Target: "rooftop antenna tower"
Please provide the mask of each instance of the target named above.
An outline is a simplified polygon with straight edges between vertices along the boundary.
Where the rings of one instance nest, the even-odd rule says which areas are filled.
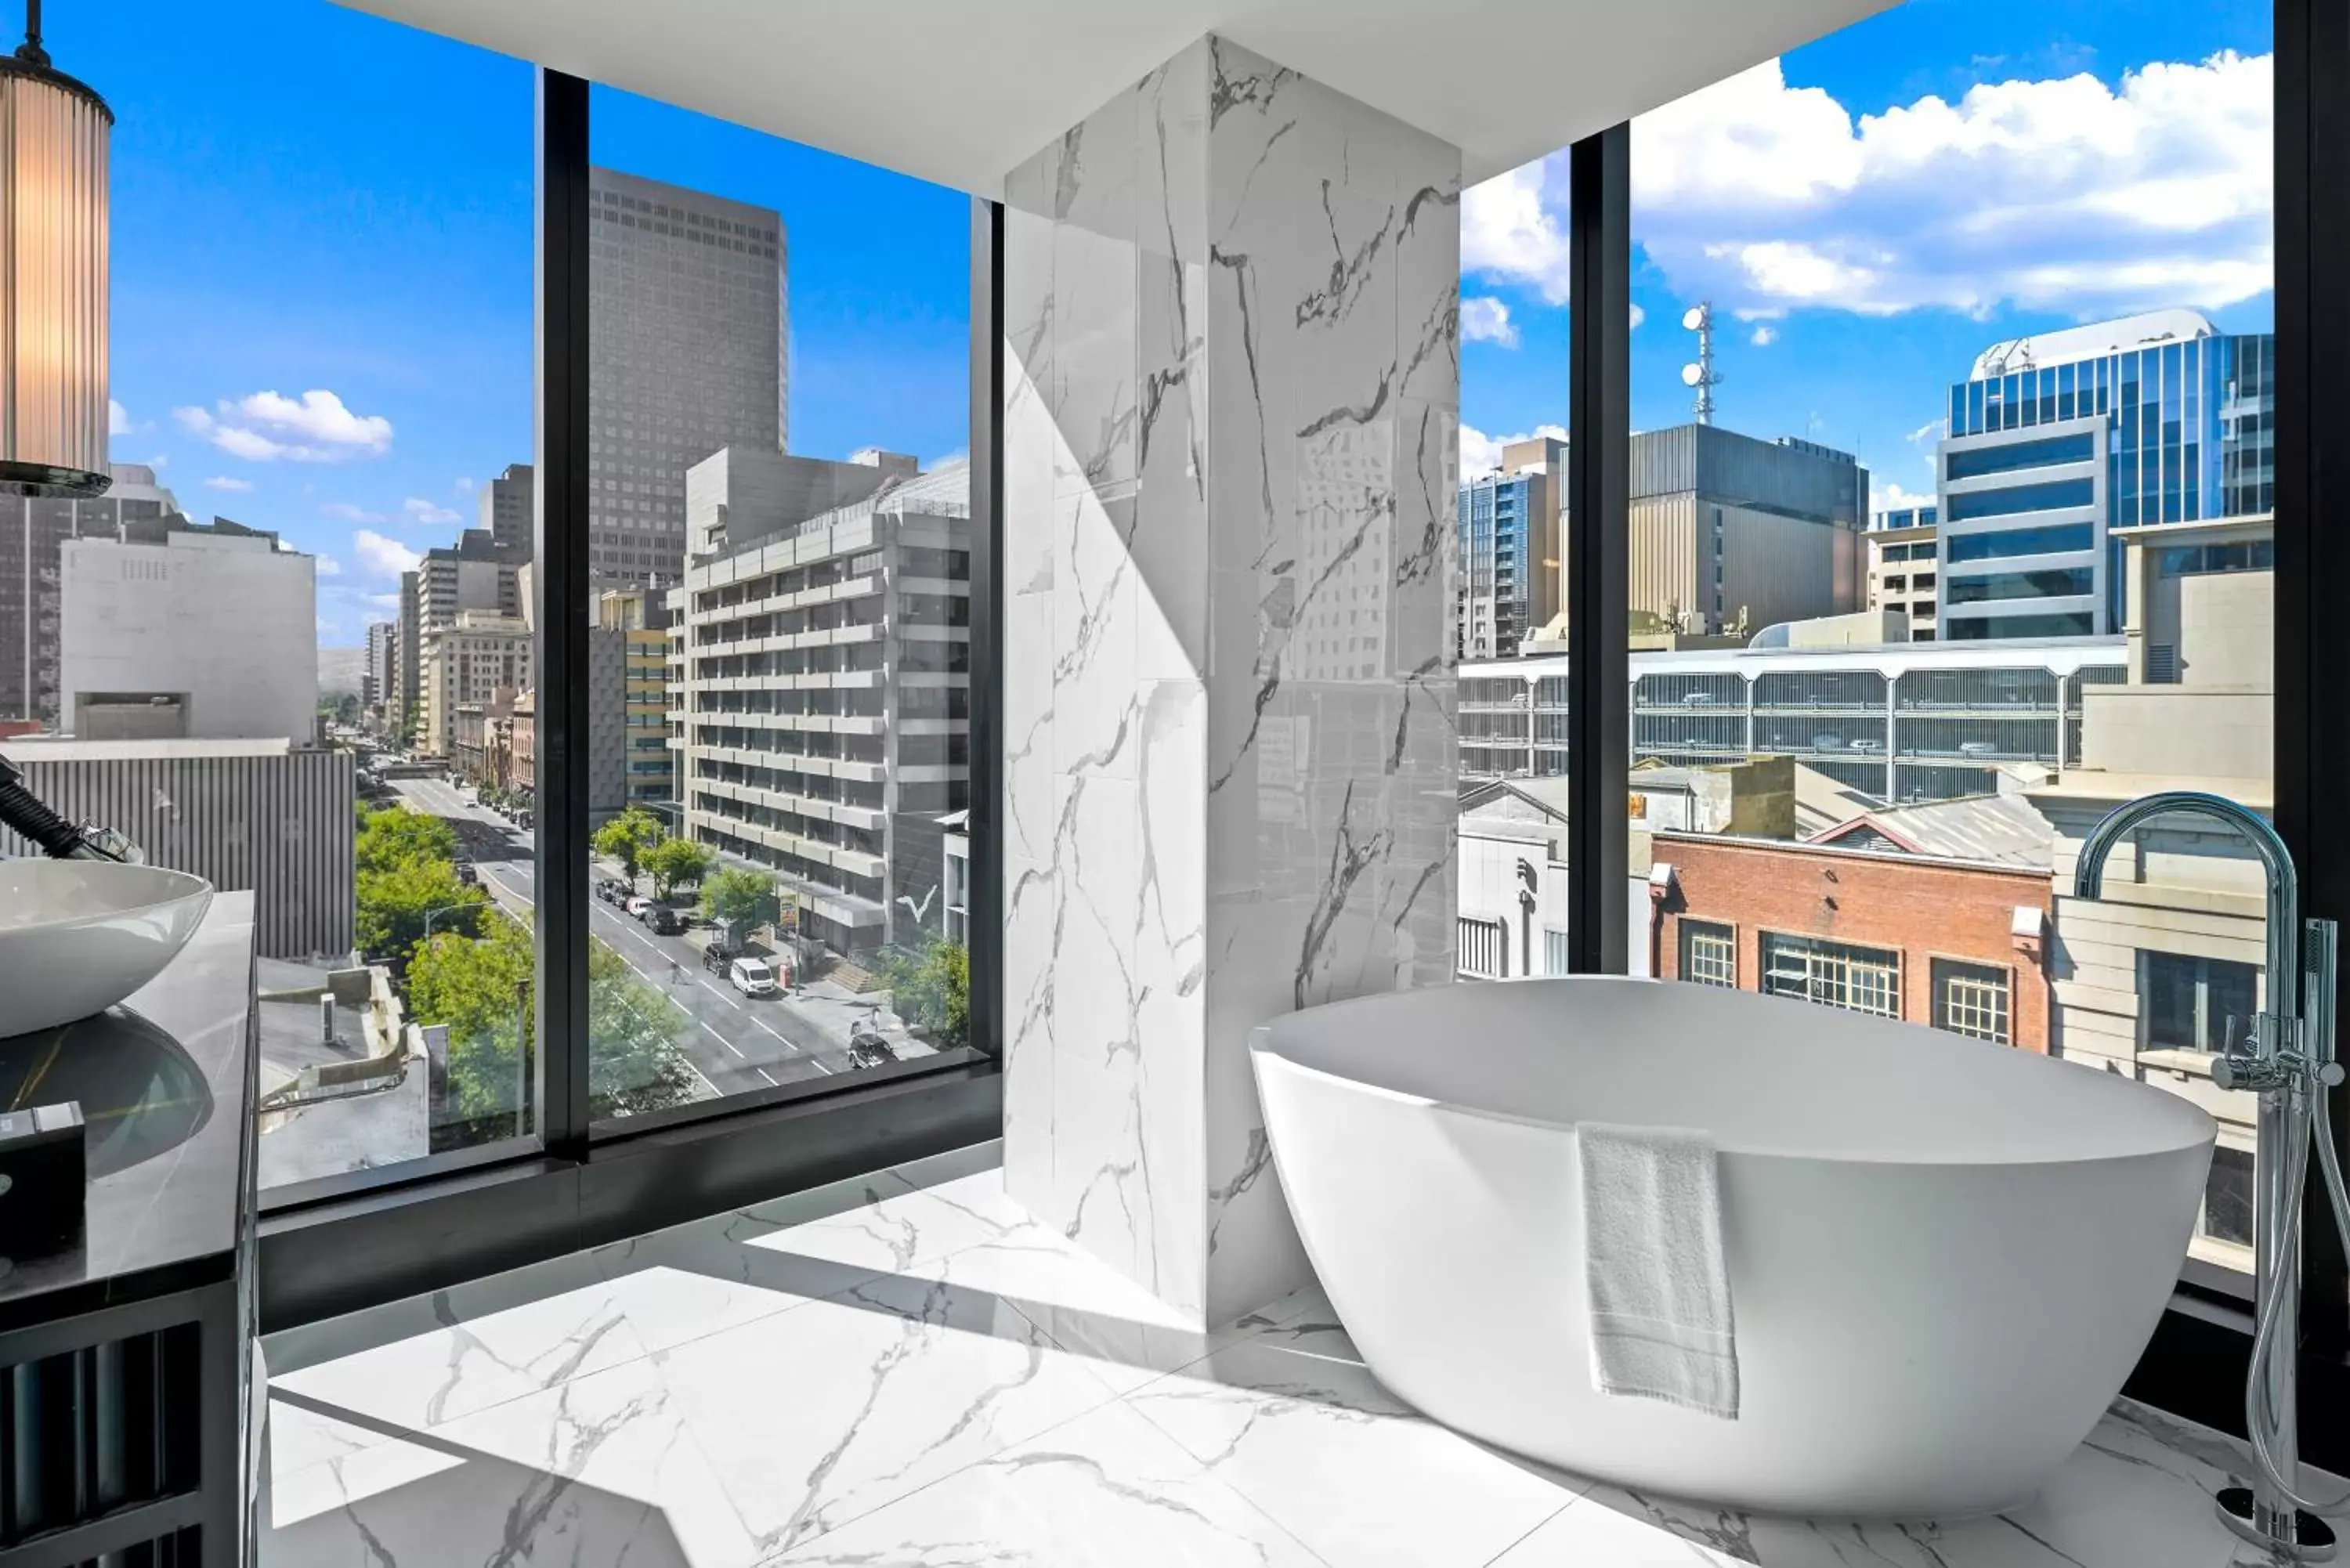
[[[1710,301],[1701,301],[1688,309],[1680,321],[1683,327],[1697,334],[1698,348],[1696,360],[1684,366],[1680,376],[1685,385],[1694,389],[1694,410],[1696,423],[1711,426],[1715,408],[1712,389],[1721,380],[1714,366],[1713,343],[1713,319]]]

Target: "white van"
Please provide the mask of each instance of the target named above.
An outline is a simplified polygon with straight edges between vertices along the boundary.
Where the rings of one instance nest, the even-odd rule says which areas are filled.
[[[764,961],[757,958],[741,958],[733,961],[729,967],[728,976],[730,982],[736,990],[748,996],[760,996],[776,993],[778,986],[773,971]]]

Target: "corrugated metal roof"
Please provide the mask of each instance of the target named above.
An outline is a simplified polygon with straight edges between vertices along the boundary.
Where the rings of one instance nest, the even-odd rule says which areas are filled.
[[[1905,849],[1935,857],[2043,869],[2051,868],[2055,834],[2052,824],[2026,799],[2019,795],[1981,795],[1875,810],[1812,836],[1813,843],[1846,845],[1856,839],[1890,840],[1885,846],[1897,852]]]

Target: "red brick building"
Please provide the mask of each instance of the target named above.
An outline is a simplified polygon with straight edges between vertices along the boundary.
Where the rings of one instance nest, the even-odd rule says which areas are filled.
[[[2050,984],[2044,968],[2052,878],[2045,869],[1811,845],[1660,832],[1653,836],[1649,941],[1652,973],[1664,977],[1791,995],[1992,1040],[2044,1054],[2049,1047]]]

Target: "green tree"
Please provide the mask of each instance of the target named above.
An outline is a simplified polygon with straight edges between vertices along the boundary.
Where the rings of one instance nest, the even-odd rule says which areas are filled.
[[[445,1023],[449,1030],[446,1085],[452,1119],[487,1124],[515,1115],[525,1089],[532,1031],[534,968],[531,932],[524,924],[499,910],[478,941],[438,933],[418,954],[410,972],[411,1015],[421,1023]],[[638,980],[617,952],[599,940],[591,940],[589,956],[590,1047],[589,1113],[598,1119],[627,1116],[686,1102],[694,1096],[694,1071],[674,1042],[683,1016],[661,992]]]
[[[723,867],[708,874],[702,882],[700,908],[704,915],[726,927],[731,936],[743,926],[757,919],[765,909],[775,892],[775,879],[771,875],[743,867]]]
[[[943,1046],[963,1045],[968,1036],[969,991],[968,954],[964,946],[933,937],[920,956],[893,951],[883,961],[882,975],[893,989],[892,1009],[914,1026],[927,1032]]]
[[[643,867],[653,878],[657,897],[666,900],[679,886],[699,885],[715,859],[714,851],[692,839],[669,836],[652,846],[642,857]]]
[[[630,806],[595,832],[591,844],[596,853],[620,861],[632,893],[647,855],[667,836],[658,818],[641,807]]]
[[[428,920],[436,933],[444,929],[466,930],[478,915],[466,913],[486,904],[487,897],[480,888],[461,883],[450,860],[418,857],[375,869],[360,868],[357,877],[357,936],[361,950],[404,965],[413,948],[426,937]]]
[[[415,811],[403,804],[362,813],[359,829],[355,841],[355,868],[362,875],[389,870],[404,864],[423,860],[453,862],[459,847],[455,831],[442,819]]]

